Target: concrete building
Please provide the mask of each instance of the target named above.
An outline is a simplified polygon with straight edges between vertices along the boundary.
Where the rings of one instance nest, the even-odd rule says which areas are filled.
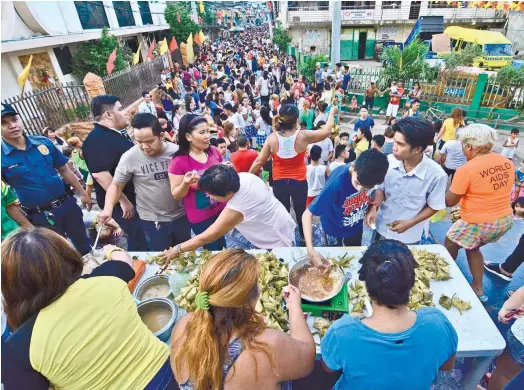
[[[443,16],[446,25],[458,25],[491,30],[502,31],[507,18],[506,12],[492,9],[474,8],[457,8],[457,2],[437,1],[341,1],[341,26],[340,57],[342,61],[373,59],[375,52],[375,46],[377,42],[392,40],[398,42],[402,42],[407,38],[419,16]],[[280,1],[278,5],[278,18],[289,32],[293,40],[293,44],[300,49],[313,55],[329,54],[331,45],[331,28],[334,2],[324,1]]]
[[[524,59],[524,12],[510,12],[506,28],[505,34],[508,39],[513,42],[513,52],[516,59]]]
[[[72,75],[71,62],[75,47],[78,43],[99,38],[103,27],[108,27],[110,33],[120,38],[124,45],[135,52],[141,42],[149,36],[152,40],[154,34],[169,28],[163,14],[167,2],[131,1],[2,1],[1,6],[1,96],[2,100],[21,93],[17,77],[27,63],[30,55],[34,55],[30,76],[25,87],[25,91],[46,87],[57,81],[62,82],[79,81]],[[143,59],[147,54],[147,41],[141,47]]]

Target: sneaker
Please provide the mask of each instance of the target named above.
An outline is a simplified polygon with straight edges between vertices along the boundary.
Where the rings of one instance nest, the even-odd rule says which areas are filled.
[[[489,272],[500,277],[501,278],[506,281],[511,281],[513,276],[509,276],[503,273],[500,268],[500,264],[498,263],[488,262],[484,262],[484,268]]]

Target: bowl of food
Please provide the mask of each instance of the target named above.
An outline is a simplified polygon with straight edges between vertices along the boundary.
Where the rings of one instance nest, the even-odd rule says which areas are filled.
[[[169,276],[162,274],[152,276],[146,279],[137,286],[134,291],[133,295],[137,303],[148,300],[154,298],[167,298],[171,296],[172,292],[169,283]]]
[[[142,302],[137,305],[138,313],[146,326],[153,332],[156,337],[165,342],[170,339],[171,332],[176,322],[178,314],[178,307],[170,300],[166,298],[153,298]]]
[[[334,297],[340,292],[343,287],[349,280],[343,271],[340,267],[332,267],[327,271],[316,268],[307,258],[299,261],[293,265],[289,272],[289,284],[299,288],[303,299],[312,302],[324,302]]]

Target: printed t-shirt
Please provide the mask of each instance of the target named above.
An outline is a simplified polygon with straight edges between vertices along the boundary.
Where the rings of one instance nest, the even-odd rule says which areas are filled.
[[[325,233],[334,237],[350,237],[361,231],[361,226],[369,205],[370,198],[367,192],[360,192],[355,189],[351,181],[351,175],[349,171],[349,167],[345,165],[337,168],[332,172],[326,184],[320,193],[309,207],[309,209],[312,214],[320,217],[322,227]]]
[[[413,326],[403,332],[395,333],[383,333],[370,328],[364,324],[360,318],[354,318],[346,314],[331,325],[321,342],[322,358],[327,367],[334,371],[342,370],[342,375],[333,389],[379,390],[400,389],[429,389],[440,367],[456,353],[458,342],[457,333],[445,315],[436,308],[427,307],[416,311],[417,317]],[[431,342],[431,348],[427,347]]]
[[[217,202],[202,191],[198,190],[197,184],[192,184],[189,189],[188,194],[184,197],[183,202],[186,215],[190,223],[196,224],[208,219],[220,213],[225,206],[225,203]],[[223,158],[220,152],[214,146],[210,146],[208,153],[208,160],[204,163],[200,163],[192,157],[188,155],[183,155],[174,157],[169,165],[168,171],[170,174],[183,176],[188,172],[196,170],[200,177],[206,169],[212,166],[223,162]]]
[[[397,88],[397,93],[399,94],[395,95],[391,94],[390,97],[390,101],[389,103],[393,105],[400,105],[402,95],[404,94],[404,89],[402,88]]]
[[[240,189],[228,202],[226,207],[236,211],[242,214],[244,219],[241,223],[236,226],[236,229],[250,241],[255,247],[263,249],[271,249],[275,247],[288,247],[293,246],[295,235],[295,230],[296,224],[281,202],[276,199],[263,181],[258,177],[252,174],[243,172],[239,173],[240,183]]]
[[[514,183],[514,165],[511,161],[497,153],[490,153],[476,157],[457,169],[451,186],[450,191],[458,195],[463,195],[460,202],[460,214],[462,219],[466,222],[474,224],[493,222],[499,219],[512,214],[512,209],[510,203],[510,196]]]
[[[258,152],[251,150],[239,150],[231,154],[230,159],[238,173],[243,172],[249,172],[252,165],[258,156]]]
[[[171,193],[170,184],[168,174],[168,168],[174,154],[178,149],[178,145],[168,142],[164,142],[164,150],[155,156],[148,156],[141,151],[140,148],[136,145],[123,154],[118,165],[113,179],[116,183],[125,184],[132,181],[134,185],[136,193],[136,205],[137,211],[141,219],[147,221],[169,222],[179,218],[184,215],[184,209],[181,201],[175,200]]]

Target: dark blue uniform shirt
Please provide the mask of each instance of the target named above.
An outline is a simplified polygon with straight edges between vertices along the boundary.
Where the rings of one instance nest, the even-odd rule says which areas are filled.
[[[21,150],[16,148],[8,143],[4,140],[2,140],[1,160],[2,178],[15,190],[22,205],[29,208],[48,205],[52,200],[65,194],[65,186],[63,181],[56,170],[62,167],[68,162],[68,158],[61,153],[48,138],[39,136],[25,136],[26,140],[26,150]]]

